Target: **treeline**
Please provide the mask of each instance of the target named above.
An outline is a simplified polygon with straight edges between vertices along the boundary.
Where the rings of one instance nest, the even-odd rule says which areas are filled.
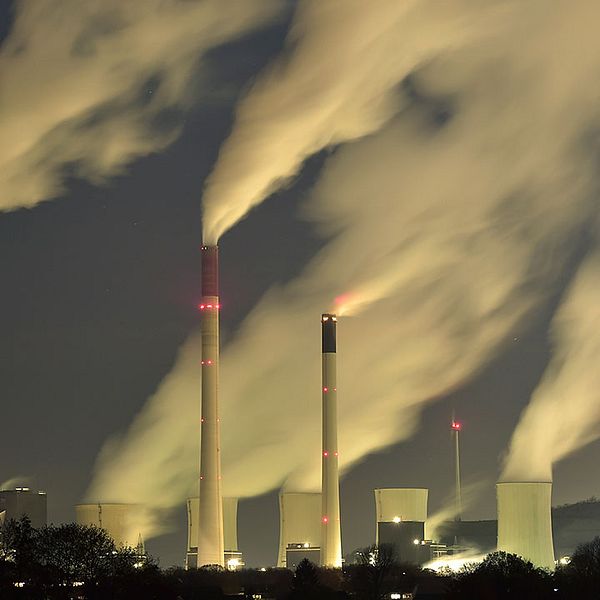
[[[388,600],[394,598],[440,598],[474,600],[526,599],[531,600],[566,600],[600,598],[600,537],[577,548],[568,565],[560,566],[553,574],[540,569],[514,555],[498,552],[488,555],[482,563],[467,566],[459,573],[436,573],[398,562],[391,546],[370,547],[356,553],[356,562],[339,570],[319,568],[304,560],[294,572],[284,569],[226,571],[218,567],[186,571],[179,568],[161,570],[152,558],[140,554],[139,550],[118,548],[103,529],[72,524],[34,529],[25,518],[17,522],[9,521],[0,528],[0,598],[30,600],[126,600],[222,600],[226,598],[290,600]]]

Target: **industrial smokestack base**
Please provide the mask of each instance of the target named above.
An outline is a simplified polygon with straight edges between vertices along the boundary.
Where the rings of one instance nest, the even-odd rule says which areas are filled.
[[[498,536],[497,550],[515,554],[531,562],[536,566],[551,570],[555,568],[554,558],[551,511],[551,498],[552,482],[499,482],[497,486]]]
[[[322,501],[320,565],[326,567],[341,568],[342,562],[338,455],[337,432],[337,359],[336,331],[337,317],[333,314],[323,314],[321,318],[322,334],[322,465]]]
[[[238,547],[237,524],[237,520],[238,498],[232,497],[223,497],[223,520],[224,542],[224,559],[225,565],[228,570],[238,570],[244,567],[243,557]],[[197,568],[197,549],[198,531],[199,497],[187,498],[188,530],[188,535],[186,559],[186,569]]]
[[[211,565],[224,566],[224,548],[223,513],[221,491],[220,428],[218,397],[219,367],[219,311],[220,307],[218,273],[218,246],[202,246],[202,299],[199,308],[201,313],[202,369],[201,429],[200,469],[198,523],[198,566]]]

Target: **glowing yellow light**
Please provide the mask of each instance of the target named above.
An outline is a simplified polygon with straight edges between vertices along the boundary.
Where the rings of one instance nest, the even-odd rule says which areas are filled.
[[[229,570],[236,570],[240,565],[240,560],[237,558],[232,558],[227,561],[227,566]]]
[[[413,542],[413,544],[418,545],[419,545],[420,541],[418,539],[414,539]]]
[[[398,516],[394,516],[393,518],[393,522],[395,523],[399,523],[401,522],[401,518]]]

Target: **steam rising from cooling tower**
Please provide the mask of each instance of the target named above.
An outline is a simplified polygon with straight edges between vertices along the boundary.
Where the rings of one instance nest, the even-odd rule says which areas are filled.
[[[314,351],[314,315],[344,293],[354,304],[354,316],[344,323],[345,344],[352,349],[339,367],[344,386],[344,412],[339,416],[340,470],[345,470],[368,453],[411,435],[425,404],[466,383],[516,335],[524,335],[533,314],[557,288],[571,257],[572,239],[579,238],[597,215],[597,143],[600,55],[596,24],[600,18],[600,5],[592,0],[555,2],[549,12],[545,0],[453,3],[421,2],[400,3],[389,0],[359,16],[369,24],[380,18],[386,29],[374,28],[369,52],[351,54],[352,60],[332,63],[321,49],[329,41],[335,57],[344,57],[335,40],[353,41],[365,32],[352,9],[315,22],[309,18],[328,3],[303,4],[292,29],[297,52],[258,83],[239,110],[238,119],[206,192],[205,225],[212,238],[241,217],[235,198],[255,200],[298,169],[303,157],[329,143],[352,138],[328,158],[303,213],[327,239],[325,244],[294,281],[270,290],[250,313],[222,354],[224,493],[242,497],[262,493],[286,482],[290,489],[316,491],[319,486],[319,460],[305,450],[319,445],[319,398],[313,394],[320,366]],[[193,335],[181,350],[175,366],[122,441],[104,453],[93,488],[166,507],[186,498],[179,490],[195,478],[196,450],[185,440],[194,438],[197,409],[186,396],[197,382],[197,337]],[[269,148],[274,144],[284,158],[291,146],[294,167],[268,175],[253,161],[278,164]],[[350,108],[341,101],[357,89],[386,89],[376,99],[359,96]],[[354,135],[345,137],[323,126],[339,113]],[[170,466],[169,479],[141,476],[161,471],[164,465]],[[147,464],[139,464],[149,439],[153,441]],[[371,72],[389,85],[372,85]],[[241,186],[225,193],[225,180]],[[563,397],[573,400],[575,390],[564,388]],[[264,107],[259,100],[269,97],[279,100]],[[398,68],[397,57],[406,57],[406,69]],[[179,415],[174,432],[169,413]],[[386,91],[400,90],[396,103]],[[366,120],[360,107],[372,107]],[[378,344],[363,344],[366,334]],[[331,107],[321,115],[318,106]]]
[[[193,2],[174,0],[106,0],[90,3],[73,0],[19,0],[14,3],[15,18],[10,32],[0,48],[0,71],[2,75],[2,107],[0,111],[0,211],[28,207],[57,196],[63,189],[65,179],[74,175],[97,183],[122,172],[134,159],[163,149],[178,136],[181,121],[172,118],[198,100],[192,97],[190,81],[207,78],[206,55],[212,49],[269,22],[283,7],[277,0],[204,0]],[[199,85],[195,82],[194,88],[203,88],[202,100],[215,85]]]
[[[552,336],[554,347],[554,355],[524,414],[513,436],[506,462],[503,478],[507,480],[526,480],[533,477],[539,480],[551,480],[553,464],[600,437],[600,370],[596,367],[600,353],[600,254],[594,253],[587,258],[581,266],[572,285],[554,319],[552,326]]]

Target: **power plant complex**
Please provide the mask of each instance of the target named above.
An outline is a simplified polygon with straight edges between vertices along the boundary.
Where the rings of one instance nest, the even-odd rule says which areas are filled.
[[[482,551],[502,550],[517,554],[541,567],[551,569],[555,566],[551,506],[551,482],[498,482],[497,487],[497,521],[464,521],[461,488],[459,440],[461,425],[453,416],[451,426],[454,444],[455,492],[454,520],[445,522],[435,533],[428,531],[428,506],[429,490],[425,488],[379,488],[374,490],[375,510],[375,544],[393,544],[399,560],[422,565],[445,556],[476,548]],[[244,558],[240,550],[237,531],[238,498],[222,496],[219,400],[219,316],[220,310],[218,246],[205,246],[201,248],[202,270],[202,295],[199,307],[201,326],[201,414],[198,429],[200,448],[198,496],[187,499],[187,531],[186,568],[195,568],[212,565],[234,570],[244,566]],[[276,567],[294,569],[304,559],[328,568],[339,568],[343,565],[338,443],[337,315],[324,312],[321,316],[322,419],[321,456],[321,490],[313,492],[282,490],[279,495],[279,545]],[[77,523],[95,525],[106,529],[118,545],[140,547],[143,532],[136,531],[134,516],[138,506],[126,504],[100,502],[76,505]],[[0,509],[11,502],[11,495],[0,491]]]

